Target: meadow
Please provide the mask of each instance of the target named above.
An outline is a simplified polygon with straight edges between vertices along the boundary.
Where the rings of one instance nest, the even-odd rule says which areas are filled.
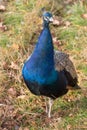
[[[0,28],[0,130],[87,130],[87,4],[86,0],[55,0],[8,0],[10,1],[5,1],[4,5],[6,10],[0,12],[0,24],[5,29]],[[55,20],[55,24],[50,26],[51,31],[54,43],[55,49],[64,51],[69,55],[73,62],[75,66],[78,75],[79,85],[81,86],[81,90],[75,91],[71,91],[66,95],[62,97],[55,100],[54,104],[52,108],[52,118],[48,119],[45,113],[45,101],[44,97],[39,97],[32,94],[30,92],[25,85],[22,76],[21,72],[22,68],[24,62],[32,52],[36,43],[38,37],[42,29],[42,14],[41,10],[44,6],[47,11],[51,11],[53,15]]]

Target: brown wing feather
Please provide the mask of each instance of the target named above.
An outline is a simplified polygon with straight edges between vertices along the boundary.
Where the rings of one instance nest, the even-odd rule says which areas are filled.
[[[55,67],[58,71],[64,70],[64,69],[69,72],[73,79],[76,78],[77,78],[77,76],[75,68],[72,62],[69,57],[69,55],[64,53],[60,51],[55,51],[54,53]]]

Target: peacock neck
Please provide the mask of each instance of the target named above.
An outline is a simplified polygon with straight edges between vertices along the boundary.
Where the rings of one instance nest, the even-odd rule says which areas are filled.
[[[50,67],[48,67],[50,71],[51,70],[54,69],[54,50],[52,38],[49,27],[49,24],[45,23],[44,22],[44,26],[42,31],[38,39],[38,41],[34,50],[32,54],[30,60],[29,58],[29,63],[30,63],[32,64],[28,66],[32,66],[30,67],[35,66],[36,68],[37,65],[43,68],[43,72],[44,70],[46,65]],[[44,66],[42,65],[45,64]],[[38,62],[39,60],[39,64]]]
[[[43,28],[48,28],[49,30],[49,23],[45,21],[43,21]]]
[[[47,24],[45,24],[41,33],[38,39],[38,41],[35,48],[33,53],[32,54],[30,58],[26,63],[26,67],[28,68],[29,73],[27,77],[28,78],[32,81],[35,81],[39,83],[40,84],[48,84],[55,81],[57,78],[57,72],[55,71],[54,64],[54,51],[52,38],[49,27]]]
[[[54,50],[52,38],[49,27],[49,24],[45,22],[44,21],[44,26],[42,31],[38,39],[38,41],[35,48],[34,53],[37,57],[39,54],[39,57],[43,58],[48,59],[49,62],[50,60],[51,64],[53,63],[54,65]]]

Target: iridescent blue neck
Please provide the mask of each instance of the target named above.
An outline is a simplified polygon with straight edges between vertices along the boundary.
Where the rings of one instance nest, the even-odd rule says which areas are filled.
[[[38,41],[34,50],[32,54],[29,63],[31,61],[32,64],[34,61],[34,66],[36,61],[37,64],[37,61],[41,61],[41,63],[42,65],[44,60],[47,65],[49,64],[50,67],[48,68],[53,67],[54,67],[54,50],[52,38],[49,27],[49,22],[48,24],[45,20],[44,22],[44,26],[42,31],[38,39]],[[44,66],[43,70],[45,68]]]
[[[26,63],[26,66],[29,72],[28,76],[27,76],[31,81],[35,81],[41,84],[43,84],[47,83],[47,84],[56,80],[57,76],[57,73],[55,72],[54,61],[54,50],[52,38],[49,27],[49,24],[45,22],[44,23],[44,27],[38,39],[38,41],[34,50],[30,58]]]
[[[52,38],[49,27],[49,22],[48,24],[45,20],[43,24],[43,29],[38,39],[38,41],[36,45],[36,47],[34,51],[35,55],[37,56],[40,55],[38,56],[45,59],[49,59],[45,62],[49,62],[50,65],[50,62],[52,66],[52,63],[54,67],[54,50]]]
[[[47,21],[43,20],[43,28],[49,28],[49,23]]]

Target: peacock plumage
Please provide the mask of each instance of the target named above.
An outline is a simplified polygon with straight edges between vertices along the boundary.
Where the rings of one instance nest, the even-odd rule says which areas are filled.
[[[50,24],[53,20],[52,15],[50,12],[44,12],[43,15],[43,29],[40,35],[36,44],[36,46],[32,54],[24,64],[22,71],[22,73],[25,83],[31,92],[36,95],[42,95],[48,97],[49,97],[49,107],[50,108],[46,107],[47,114],[48,112],[48,117],[50,117],[51,109],[52,104],[53,100],[67,93],[70,87],[68,86],[70,86],[73,88],[80,88],[77,83],[78,81],[77,75],[74,67],[73,64],[69,58],[67,54],[64,53],[59,51],[55,51],[53,46],[53,42],[51,34],[49,27],[49,22]]]

